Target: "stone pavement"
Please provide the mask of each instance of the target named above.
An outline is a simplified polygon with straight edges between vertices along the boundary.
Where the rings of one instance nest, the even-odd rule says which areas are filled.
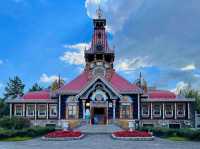
[[[77,128],[76,130],[80,130],[82,132],[86,134],[111,134],[112,132],[121,130],[121,128],[114,124],[104,125],[93,125],[85,124],[87,125],[83,125]]]

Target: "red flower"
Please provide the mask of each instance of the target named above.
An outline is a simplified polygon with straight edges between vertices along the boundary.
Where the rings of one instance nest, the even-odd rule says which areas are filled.
[[[45,137],[50,138],[57,138],[72,137],[80,137],[82,133],[79,131],[54,131],[56,132],[47,133],[49,134],[45,135]]]
[[[113,136],[120,137],[150,137],[153,135],[151,133],[143,131],[119,131],[112,133],[115,135]]]

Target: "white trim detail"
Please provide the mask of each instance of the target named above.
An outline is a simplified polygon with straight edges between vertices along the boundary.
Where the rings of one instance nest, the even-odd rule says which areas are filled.
[[[22,104],[15,104],[14,107],[14,115],[17,116],[23,116],[23,108]],[[17,111],[17,110],[19,110],[19,115]],[[18,108],[20,109],[17,109]]]

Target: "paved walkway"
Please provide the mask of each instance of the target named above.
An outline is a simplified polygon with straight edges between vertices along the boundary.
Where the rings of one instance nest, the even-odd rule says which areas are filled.
[[[79,130],[84,133],[89,134],[111,134],[112,132],[121,130],[121,128],[114,124],[104,125],[92,125],[86,124],[88,125],[83,125],[76,129]]]
[[[67,141],[44,141],[39,138],[28,141],[22,142],[0,142],[0,149],[199,149],[200,147],[200,142],[192,142],[188,141],[184,142],[185,141],[176,142],[157,138],[156,137],[154,141],[128,141],[114,140],[109,136],[111,135],[87,135],[86,137],[81,140]]]

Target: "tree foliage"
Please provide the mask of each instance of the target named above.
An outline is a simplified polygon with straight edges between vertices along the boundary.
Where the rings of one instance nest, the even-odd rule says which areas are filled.
[[[0,99],[0,117],[1,117],[5,116],[9,114],[9,108],[8,104],[5,103],[4,100]]]
[[[195,110],[197,110],[200,114],[200,95],[199,91],[196,90],[191,88],[192,87],[187,87],[189,88],[185,88],[184,90],[181,90],[181,95],[185,96],[187,98],[194,98],[195,100]]]
[[[36,83],[29,89],[30,93],[32,91],[40,91],[44,89]]]
[[[52,91],[55,91],[64,85],[64,83],[65,83],[63,79],[58,79],[60,80],[56,80],[52,83],[51,88]]]
[[[24,84],[22,80],[17,76],[16,76],[12,79],[13,78],[9,78],[9,82],[8,82],[6,87],[5,88],[4,99],[14,99],[19,96],[22,96],[23,94],[25,85]]]

